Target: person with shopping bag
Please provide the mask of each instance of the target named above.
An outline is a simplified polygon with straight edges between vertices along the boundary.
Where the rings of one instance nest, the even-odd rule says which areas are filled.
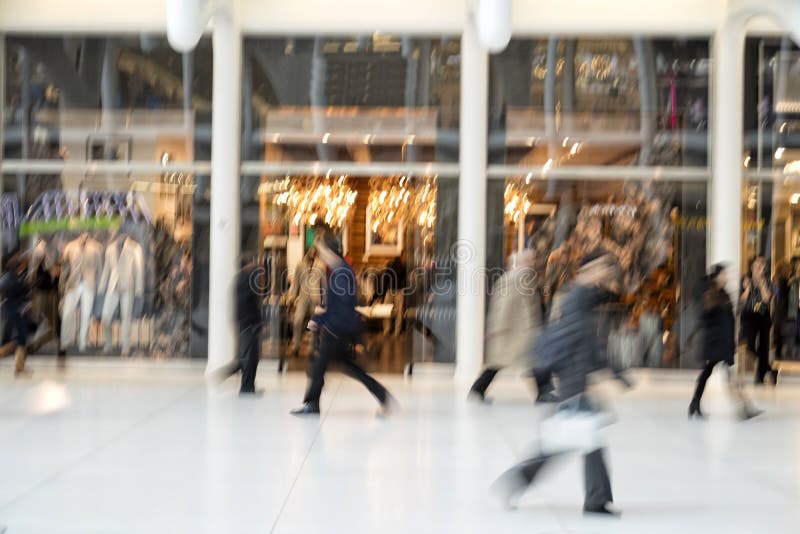
[[[587,393],[588,378],[591,373],[606,367],[596,334],[595,307],[606,300],[612,291],[618,269],[613,257],[603,250],[597,250],[584,257],[571,287],[565,292],[557,317],[553,317],[536,341],[533,349],[539,368],[552,372],[558,379],[558,395],[561,401],[552,415],[543,421],[537,453],[504,472],[493,485],[492,490],[506,506],[513,507],[521,496],[537,479],[543,469],[571,452],[584,454],[585,493],[583,513],[616,516],[620,513],[609,506],[614,502],[599,431],[613,422],[614,416],[601,408]]]

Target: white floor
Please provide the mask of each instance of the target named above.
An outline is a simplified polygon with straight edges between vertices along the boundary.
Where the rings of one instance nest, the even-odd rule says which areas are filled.
[[[321,419],[298,419],[287,414],[300,400],[305,381],[303,375],[277,376],[265,367],[258,379],[268,394],[259,400],[237,398],[235,380],[214,391],[206,388],[200,367],[92,365],[74,364],[64,373],[33,359],[33,379],[11,380],[8,359],[0,363],[0,532],[9,533],[335,533],[666,533],[797,533],[800,516],[800,387],[791,384],[754,393],[766,416],[743,424],[734,420],[719,383],[711,382],[704,408],[712,415],[707,422],[687,422],[685,411],[691,387],[690,380],[643,382],[631,393],[603,387],[620,420],[609,432],[612,482],[621,520],[586,519],[581,515],[582,481],[580,461],[571,460],[526,495],[515,512],[502,509],[487,492],[491,483],[536,436],[538,415],[523,384],[512,377],[501,378],[494,389],[495,403],[489,407],[466,404],[463,387],[441,377],[382,377],[404,408],[388,421],[374,418],[376,404],[358,384],[334,374],[327,382]]]

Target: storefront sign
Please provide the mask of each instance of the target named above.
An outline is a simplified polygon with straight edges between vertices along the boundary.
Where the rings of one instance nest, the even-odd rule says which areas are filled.
[[[72,232],[106,230],[118,229],[121,224],[121,218],[117,216],[115,217],[99,217],[75,218],[44,221],[33,221],[23,222],[20,226],[20,237],[26,237],[36,234],[50,234],[60,232]]]

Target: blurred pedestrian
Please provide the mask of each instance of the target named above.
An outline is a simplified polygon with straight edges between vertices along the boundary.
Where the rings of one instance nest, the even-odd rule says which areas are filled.
[[[508,263],[508,269],[497,281],[492,290],[487,320],[486,339],[486,364],[483,371],[473,384],[469,392],[470,397],[482,402],[486,400],[485,393],[500,369],[511,367],[530,368],[530,348],[542,324],[542,308],[538,285],[533,267],[535,258],[533,251],[527,250],[510,256]],[[553,390],[548,379],[536,384],[540,401]]]
[[[292,415],[315,415],[320,413],[320,399],[328,366],[334,364],[340,366],[344,372],[364,385],[380,403],[381,415],[387,415],[390,411],[392,400],[387,390],[373,378],[355,361],[354,354],[364,354],[364,343],[360,316],[356,310],[357,302],[356,280],[354,271],[341,255],[337,238],[329,229],[323,229],[314,241],[320,258],[326,266],[327,276],[324,311],[313,317],[308,328],[317,329],[319,337],[319,353],[312,364],[310,381],[301,407],[292,411]]]
[[[763,257],[759,256],[752,262],[750,272],[742,279],[742,289],[740,297],[742,341],[746,344],[747,351],[757,359],[757,365],[754,380],[756,385],[763,384],[766,375],[771,374],[773,384],[777,384],[777,371],[771,367],[769,358],[771,323],[770,313],[772,294],[766,275],[766,263]]]
[[[294,306],[292,329],[293,329],[290,355],[297,355],[300,349],[303,336],[307,329],[307,322],[314,314],[316,308],[321,305],[322,287],[322,282],[325,276],[325,271],[321,261],[317,257],[316,249],[312,246],[297,265],[287,298],[287,306]]]
[[[236,320],[239,332],[238,349],[238,358],[216,372],[216,376],[219,381],[223,381],[237,372],[241,372],[240,396],[259,396],[263,394],[263,390],[257,390],[255,386],[255,379],[260,358],[259,335],[260,330],[264,323],[262,297],[266,283],[263,269],[259,268],[254,260],[245,263],[237,275],[234,282],[234,292],[236,312]]]
[[[705,279],[703,298],[702,331],[703,340],[702,344],[705,365],[698,378],[696,388],[688,412],[689,418],[705,418],[700,405],[706,384],[714,368],[719,364],[723,364],[731,394],[739,401],[739,416],[743,419],[750,419],[762,412],[751,407],[730,369],[734,364],[734,355],[736,350],[735,335],[735,318],[733,305],[726,290],[727,276],[726,268],[722,263],[713,266]]]
[[[24,253],[18,252],[13,254],[5,264],[6,271],[0,278],[0,296],[3,300],[0,306],[3,320],[2,344],[4,353],[14,351],[15,357],[15,365],[14,374],[16,378],[26,373],[25,365],[26,361],[28,332],[30,325],[25,313],[26,308],[30,306],[30,292],[25,280],[27,267]]]
[[[382,278],[382,289],[385,304],[392,304],[392,310],[391,317],[383,320],[383,332],[384,336],[389,336],[392,331],[392,319],[394,322],[394,337],[399,336],[402,332],[404,321],[404,301],[407,284],[407,278],[406,253],[404,248],[399,257],[395,257],[387,266]]]
[[[581,451],[584,455],[585,495],[583,509],[585,514],[619,515],[609,506],[614,502],[603,450],[598,434],[600,428],[610,423],[612,417],[599,409],[596,403],[586,392],[590,373],[605,366],[596,333],[595,308],[607,299],[617,276],[617,267],[612,255],[602,251],[596,251],[587,255],[581,262],[572,284],[566,291],[560,306],[558,316],[552,318],[534,346],[541,365],[554,373],[559,379],[559,397],[564,400],[557,406],[556,413],[542,424],[539,453],[507,470],[492,487],[503,502],[510,506],[523,494],[545,467],[569,453]]]
[[[800,344],[800,261],[794,263],[794,270],[793,275],[789,282],[789,289],[787,311],[787,317],[794,322],[792,354],[793,359],[797,357]]]
[[[784,341],[787,337],[792,338],[787,335],[793,328],[791,324],[787,329],[787,324],[790,286],[788,281],[792,275],[791,268],[788,262],[782,260],[776,267],[775,274],[773,278],[772,285],[773,300],[772,307],[773,339],[775,350],[775,360],[782,359],[784,354]]]

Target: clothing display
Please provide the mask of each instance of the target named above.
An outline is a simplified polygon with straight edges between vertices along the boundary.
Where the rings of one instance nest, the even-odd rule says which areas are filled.
[[[112,324],[117,307],[119,306],[121,322],[121,343],[123,355],[129,355],[131,343],[131,326],[133,318],[134,299],[142,297],[144,290],[144,264],[142,247],[129,236],[120,236],[106,247],[104,267],[98,288],[98,292],[103,295],[104,301],[101,318],[104,328],[105,351],[111,351],[112,334]]]
[[[61,305],[62,326],[61,335],[62,346],[70,346],[75,344],[76,331],[78,335],[78,350],[85,351],[87,347],[90,321],[99,278],[103,263],[102,254],[102,247],[99,242],[89,237],[88,233],[84,233],[67,245],[63,254],[61,283],[63,291],[63,297]]]
[[[35,321],[57,335],[56,349],[60,355],[67,348],[84,354],[104,353],[139,354],[163,358],[188,354],[190,326],[189,322],[191,261],[188,244],[176,242],[175,234],[187,235],[187,224],[177,229],[161,220],[153,224],[145,195],[135,191],[122,192],[73,190],[50,190],[40,194],[27,211],[20,231],[29,261],[26,280],[32,286]],[[30,343],[34,350],[52,351],[52,335]]]

